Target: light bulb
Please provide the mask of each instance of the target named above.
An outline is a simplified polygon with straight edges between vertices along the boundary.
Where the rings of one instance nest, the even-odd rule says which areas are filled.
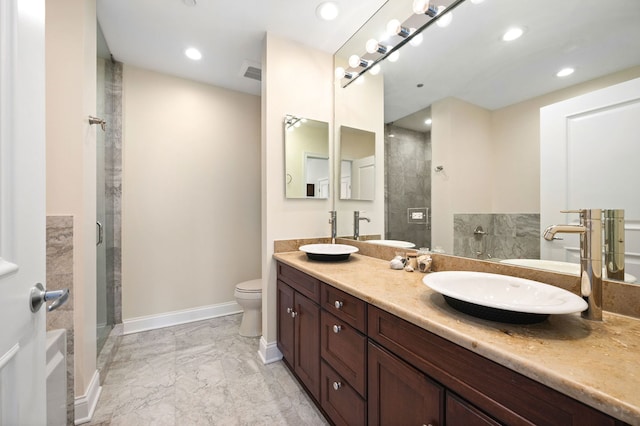
[[[417,33],[419,34],[414,35],[410,41],[409,43],[413,46],[418,46],[422,43],[423,39],[423,34],[421,33]],[[415,29],[413,29],[412,33],[415,32]]]
[[[365,48],[368,53],[372,54],[377,52],[378,50],[378,43],[374,38],[367,40]]]
[[[425,14],[431,17],[437,16],[438,11],[436,7],[430,4],[429,0],[413,0],[413,12],[416,14]]]
[[[425,121],[425,124],[429,126],[430,125],[432,124],[432,120],[431,118],[427,118]]]
[[[295,122],[294,127],[298,128],[299,127],[300,127],[302,123],[301,124],[301,120],[300,122],[299,120]]]
[[[361,67],[365,68],[369,66],[369,61],[365,60],[354,54],[349,58],[348,62],[350,66],[350,67],[354,68]]]
[[[387,30],[387,34],[392,35],[394,35],[398,33],[399,29],[401,26],[400,21],[396,19],[393,19],[388,22],[386,29]]]
[[[446,27],[451,24],[452,20],[453,17],[451,12],[448,12],[442,16],[436,21],[436,25],[442,28]],[[444,6],[439,6],[438,9],[438,15],[439,15],[447,8]]]
[[[335,75],[336,79],[342,79],[344,76],[345,78],[345,69],[342,67],[337,67],[335,70]]]
[[[381,70],[381,66],[378,64],[374,65],[369,71],[372,75],[377,75],[379,74]]]
[[[390,62],[396,62],[399,58],[399,50],[395,50],[397,51],[392,52],[387,58]]]

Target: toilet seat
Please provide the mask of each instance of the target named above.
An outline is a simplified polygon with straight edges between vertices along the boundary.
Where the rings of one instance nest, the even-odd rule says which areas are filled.
[[[249,294],[260,293],[262,292],[262,279],[255,279],[247,281],[237,284],[235,287],[236,292],[241,293],[245,293]]]

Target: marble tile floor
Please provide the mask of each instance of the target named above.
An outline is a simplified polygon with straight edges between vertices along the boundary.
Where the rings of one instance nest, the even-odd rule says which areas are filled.
[[[264,365],[257,354],[260,338],[246,338],[238,335],[241,314],[223,317],[167,328],[123,336],[103,384],[101,396],[90,425],[225,425],[328,425],[326,421],[281,361]]]

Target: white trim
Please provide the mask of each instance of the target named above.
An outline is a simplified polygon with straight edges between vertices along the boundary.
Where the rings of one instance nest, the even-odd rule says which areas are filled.
[[[281,360],[283,356],[277,347],[277,342],[268,343],[263,335],[260,340],[260,344],[258,354],[260,358],[264,364],[269,364]]]
[[[238,305],[235,301],[176,311],[168,312],[160,314],[139,317],[123,320],[123,335],[178,325],[208,319],[239,313],[243,311],[239,304]]]
[[[96,370],[88,387],[85,395],[75,398],[75,417],[74,424],[77,425],[90,422],[95,410],[102,388],[100,385],[99,372]]]
[[[14,273],[18,271],[18,266],[1,258],[0,259],[0,277],[8,276],[9,275]]]

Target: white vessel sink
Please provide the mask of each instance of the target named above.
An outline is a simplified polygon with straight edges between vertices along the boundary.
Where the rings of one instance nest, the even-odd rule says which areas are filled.
[[[360,251],[357,247],[349,245],[339,244],[311,244],[298,247],[300,248],[298,249],[306,253],[309,259],[321,261],[338,261],[347,260],[351,254]]]
[[[533,323],[542,321],[552,314],[565,314],[579,312],[587,309],[587,303],[580,297],[566,290],[550,285],[531,280],[508,276],[488,273],[464,271],[445,271],[428,274],[423,279],[424,284],[443,295],[448,304],[457,309],[468,314],[486,319],[503,322],[518,323]]]
[[[502,263],[547,270],[555,272],[572,274],[575,275],[580,275],[580,265],[575,263],[566,262],[549,260],[531,259],[506,259],[499,261]],[[625,272],[624,281],[628,283],[635,283],[638,279],[633,275],[626,273]],[[603,272],[607,271],[603,268]],[[606,276],[604,272],[602,276]]]
[[[379,240],[365,240],[365,242],[378,244],[388,246],[400,248],[414,248],[415,244],[407,241],[395,240],[377,239]]]

